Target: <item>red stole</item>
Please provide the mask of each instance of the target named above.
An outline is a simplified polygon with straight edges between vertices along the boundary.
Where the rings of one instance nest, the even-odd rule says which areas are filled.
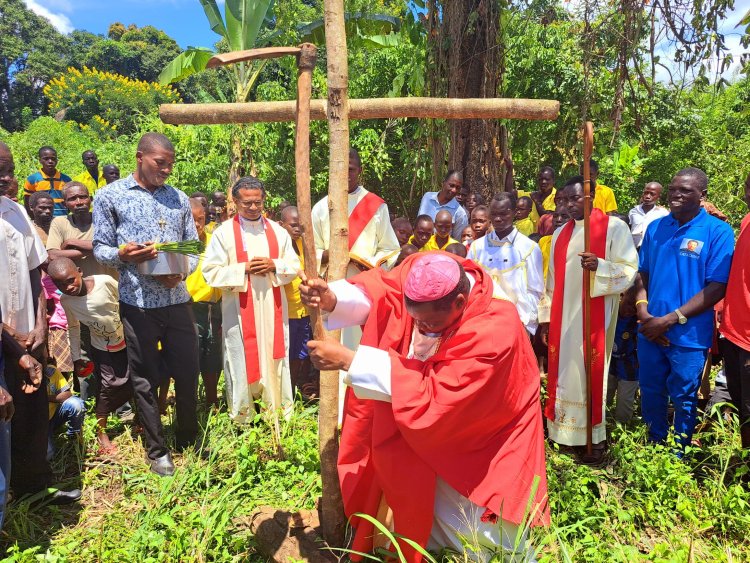
[[[555,410],[557,386],[559,373],[559,355],[562,327],[562,318],[568,247],[575,225],[575,221],[569,221],[562,229],[557,239],[553,255],[555,283],[552,302],[549,333],[548,374],[548,396],[545,408],[545,414],[548,419],[555,421]],[[584,339],[592,338],[592,383],[591,396],[593,403],[592,422],[595,426],[603,421],[603,386],[606,349],[605,296],[591,298],[591,335],[582,334]],[[606,259],[607,230],[609,217],[598,209],[592,209],[590,226],[591,230],[591,251],[600,258]],[[581,275],[592,275],[588,271],[581,269]]]
[[[363,199],[359,201],[352,211],[349,217],[349,228],[348,247],[350,251],[367,224],[371,221],[380,205],[385,201],[372,192],[368,192]]]
[[[373,524],[352,516],[357,513],[376,515],[382,495],[393,511],[395,532],[425,547],[432,528],[436,480],[438,476],[478,506],[513,523],[521,523],[529,505],[533,524],[549,523],[541,412],[538,406],[539,382],[534,355],[527,335],[511,302],[492,298],[492,278],[470,260],[456,258],[476,280],[465,312],[458,322],[444,332],[445,339],[436,354],[424,362],[406,358],[411,340],[413,323],[404,306],[402,286],[416,255],[388,273],[376,268],[347,280],[365,291],[372,300],[371,312],[363,329],[362,344],[389,351],[391,362],[392,403],[357,398],[349,388],[347,392],[338,463],[345,512],[356,529],[352,550],[367,552],[372,549]],[[414,563],[422,558],[410,545],[400,542],[406,561]],[[538,488],[533,487],[534,475],[539,478]]]
[[[246,375],[248,384],[260,381],[260,366],[251,279],[248,279],[247,291],[239,293],[241,327],[245,358]],[[273,359],[280,359],[286,357],[283,329],[283,312],[280,287],[273,287],[274,313]],[[239,215],[235,215],[233,222],[234,239],[236,250],[237,263],[245,263],[249,261],[244,242]],[[278,241],[269,220],[262,217],[269,249],[269,257],[276,260],[279,256]]]

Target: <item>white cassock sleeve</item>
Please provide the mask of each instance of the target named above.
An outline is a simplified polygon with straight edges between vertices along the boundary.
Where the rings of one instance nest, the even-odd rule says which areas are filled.
[[[389,354],[383,350],[368,346],[360,345],[356,351],[348,372],[344,375],[343,382],[352,387],[356,396],[360,399],[380,400],[386,402],[391,402],[391,363]]]
[[[320,272],[322,270],[321,259],[324,251],[328,249],[329,243],[329,219],[327,201],[327,196],[314,206],[311,213],[314,241],[316,252],[316,257]]]
[[[293,248],[291,239],[286,232],[274,231],[280,244],[279,253],[279,259],[273,259],[276,271],[269,274],[271,282],[274,287],[285,285],[292,282],[297,276],[302,267],[298,256]]]
[[[390,402],[391,390],[391,367],[390,358],[387,352],[370,346],[359,345],[356,351],[348,372],[344,375],[343,382],[352,387],[357,398]],[[337,297],[337,304],[334,311],[330,312],[324,320],[327,329],[331,330],[365,324],[371,307],[371,302],[367,295],[360,289],[344,280],[338,280],[328,285]]]
[[[552,298],[554,290],[554,254],[557,236],[560,230],[559,228],[554,234],[550,246],[550,255],[546,280],[545,290],[541,297],[538,308],[538,322],[541,324],[550,322]]]
[[[623,221],[610,218],[608,232],[609,239],[607,256],[611,260],[598,259],[598,268],[592,277],[591,296],[596,297],[619,294],[625,291],[633,284],[638,268],[638,254],[629,229]],[[550,272],[552,272],[552,260],[550,260]]]
[[[374,265],[385,259],[385,269],[390,269],[397,259],[400,248],[395,232],[392,227],[388,208],[386,204],[381,204],[376,212],[377,230],[377,247],[371,261]]]
[[[524,323],[528,332],[534,334],[536,331],[539,320],[539,310],[545,291],[541,249],[535,244],[529,255],[526,259],[526,267],[525,271],[526,287],[517,304],[519,311],[523,310],[522,320],[527,319]]]
[[[337,296],[337,303],[335,309],[323,317],[325,325],[328,330],[335,330],[364,324],[368,317],[371,306],[371,301],[364,291],[344,280],[337,280],[329,284],[329,288]]]
[[[527,276],[527,286],[529,293],[533,298],[533,303],[538,303],[544,294],[545,290],[543,271],[543,262],[541,250],[540,250],[537,244],[527,259],[527,266],[526,270]]]
[[[217,230],[212,237],[206,250],[202,265],[203,276],[208,285],[226,291],[243,292],[247,291],[248,279],[244,263],[229,263],[229,252],[235,252],[233,238],[230,245],[223,237],[223,231]]]

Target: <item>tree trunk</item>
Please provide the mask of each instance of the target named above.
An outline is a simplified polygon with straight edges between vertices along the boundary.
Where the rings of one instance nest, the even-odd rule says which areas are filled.
[[[498,94],[500,49],[498,43],[499,16],[500,10],[497,0],[473,0],[434,2],[431,7],[442,10],[442,21],[436,31],[431,34],[433,62],[430,71],[438,73],[437,82],[442,85],[442,92],[432,91],[433,96],[446,95],[450,98],[494,98]],[[474,119],[450,122],[449,127],[450,147],[448,153],[448,168],[463,171],[464,181],[471,189],[488,195],[502,189],[499,174],[498,144],[499,122],[492,120]]]
[[[348,185],[349,145],[348,65],[343,0],[324,0],[324,17],[327,57],[329,148],[329,189],[330,239],[328,276],[331,281],[345,278],[348,261]],[[338,441],[338,404],[339,372],[321,372],[320,383],[320,402],[319,431],[322,485],[321,514],[321,526],[324,538],[331,546],[342,546],[345,538],[345,520],[337,469]],[[340,331],[333,331],[327,336],[338,340]]]

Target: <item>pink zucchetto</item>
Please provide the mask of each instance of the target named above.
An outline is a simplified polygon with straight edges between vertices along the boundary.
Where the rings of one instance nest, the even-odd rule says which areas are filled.
[[[460,267],[457,261],[448,255],[431,252],[420,256],[415,259],[407,275],[404,286],[404,293],[410,300],[420,303],[434,301],[446,296],[457,287],[460,279]]]

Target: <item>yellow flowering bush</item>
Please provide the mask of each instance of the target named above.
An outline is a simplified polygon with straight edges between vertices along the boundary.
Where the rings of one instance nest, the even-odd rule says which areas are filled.
[[[118,74],[85,67],[81,70],[71,67],[63,74],[53,79],[45,86],[44,91],[50,102],[50,113],[55,114],[62,111],[65,119],[75,121],[85,128],[90,128],[104,138],[110,138],[120,135],[133,133],[137,128],[137,119],[155,111],[159,104],[181,102],[180,95],[170,86],[163,86],[155,83],[131,79]]]

